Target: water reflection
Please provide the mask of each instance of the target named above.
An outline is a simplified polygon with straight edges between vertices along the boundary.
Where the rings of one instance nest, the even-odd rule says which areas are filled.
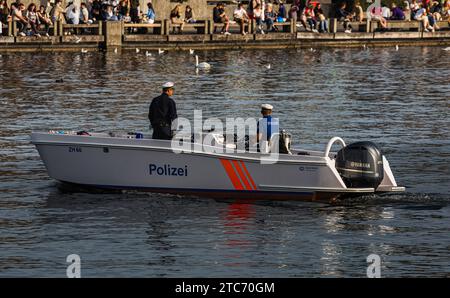
[[[65,256],[77,252],[85,259],[85,276],[231,276],[281,277],[304,276],[365,276],[367,254],[378,253],[383,259],[383,276],[442,276],[450,272],[449,205],[449,95],[450,60],[443,59],[442,48],[406,48],[394,49],[348,49],[245,51],[200,51],[201,60],[210,61],[213,67],[209,73],[195,73],[193,58],[186,52],[172,52],[150,58],[130,52],[115,55],[110,53],[35,53],[31,64],[29,54],[4,54],[0,59],[0,189],[0,276],[61,276],[65,271]],[[148,126],[147,113],[150,100],[159,93],[161,82],[175,80],[179,115],[193,119],[192,109],[203,109],[203,117],[258,117],[260,103],[272,103],[284,129],[292,133],[294,144],[321,151],[330,137],[337,135],[349,142],[369,139],[379,144],[388,158],[399,184],[408,186],[408,193],[390,197],[376,196],[359,198],[336,206],[290,202],[223,201],[132,192],[118,193],[95,193],[76,190],[62,190],[49,178],[35,149],[29,142],[29,132],[52,129],[109,131],[146,131]],[[271,60],[272,68],[268,71],[265,66]]]

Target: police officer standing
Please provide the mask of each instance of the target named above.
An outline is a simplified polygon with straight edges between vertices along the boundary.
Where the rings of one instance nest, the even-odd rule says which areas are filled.
[[[157,139],[172,140],[172,133],[171,126],[173,121],[177,118],[177,114],[176,105],[174,101],[171,97],[174,91],[174,82],[166,82],[162,87],[162,94],[159,96],[153,99],[150,105],[148,117],[153,128],[153,139]]]

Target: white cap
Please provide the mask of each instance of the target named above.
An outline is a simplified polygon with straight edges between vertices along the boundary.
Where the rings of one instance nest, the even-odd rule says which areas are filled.
[[[273,108],[273,106],[269,104],[263,104],[262,103],[261,108],[267,110],[272,110]]]
[[[162,87],[164,89],[170,88],[174,87],[174,83],[172,82],[167,82],[163,84]]]

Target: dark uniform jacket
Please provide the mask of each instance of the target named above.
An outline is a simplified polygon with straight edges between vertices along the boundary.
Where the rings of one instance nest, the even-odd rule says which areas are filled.
[[[148,117],[153,128],[162,127],[170,127],[173,120],[175,120],[177,117],[176,105],[173,99],[171,99],[165,92],[159,96],[153,99],[150,105]]]

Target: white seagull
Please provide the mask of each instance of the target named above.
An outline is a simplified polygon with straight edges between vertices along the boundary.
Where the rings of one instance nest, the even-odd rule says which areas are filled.
[[[135,49],[137,54],[138,53],[140,52],[140,49],[138,48]]]
[[[210,69],[211,67],[210,63],[204,62],[199,63],[199,60],[198,55],[195,56],[196,60],[196,65],[195,65],[197,69],[205,69],[203,70]]]
[[[153,56],[152,55],[150,52],[146,51],[146,53],[145,53],[147,57]]]
[[[450,51],[450,47],[447,47],[442,50],[449,51]]]
[[[160,55],[164,53],[164,50],[158,49],[158,54],[160,54]]]
[[[118,50],[116,47],[114,50],[115,55],[116,53],[117,55]]]
[[[89,51],[83,48],[81,50],[82,53],[86,53]]]
[[[395,47],[396,51],[400,50],[399,49],[399,46],[397,44]]]
[[[192,55],[194,54],[194,50],[192,49],[189,50],[191,56]]]
[[[267,64],[265,67],[267,68],[265,69],[269,69],[267,70],[271,69],[271,64]]]

